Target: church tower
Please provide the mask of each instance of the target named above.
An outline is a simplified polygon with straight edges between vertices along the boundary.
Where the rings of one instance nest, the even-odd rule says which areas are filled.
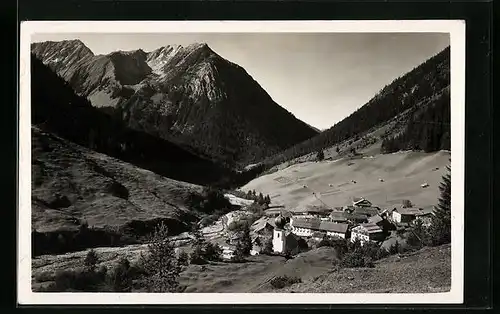
[[[285,218],[280,215],[275,220],[275,226],[276,226],[273,232],[273,251],[278,253],[282,253],[285,252],[286,246],[286,237],[284,227],[286,223],[286,222]]]

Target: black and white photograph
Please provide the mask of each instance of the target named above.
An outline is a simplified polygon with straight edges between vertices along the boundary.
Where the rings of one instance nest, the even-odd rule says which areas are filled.
[[[417,303],[431,300],[436,303],[461,302],[463,291],[463,147],[464,99],[464,23],[457,21],[431,21],[281,22],[25,22],[21,25],[20,130],[19,295],[29,303],[211,303],[337,303],[348,302]]]

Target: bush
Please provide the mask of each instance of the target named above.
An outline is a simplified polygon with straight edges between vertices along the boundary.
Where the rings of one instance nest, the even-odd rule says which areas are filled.
[[[413,205],[410,200],[405,199],[405,200],[402,201],[402,204],[403,208],[409,208],[413,207]]]
[[[340,266],[343,267],[351,268],[360,267],[374,267],[373,260],[370,256],[365,256],[362,252],[358,251],[352,251],[354,252],[349,252],[344,255],[340,262]]]
[[[323,150],[319,150],[316,155],[316,157],[317,161],[321,161],[324,160],[325,157],[324,154]]]
[[[84,262],[85,267],[90,271],[94,271],[98,262],[98,258],[97,254],[94,249],[91,249],[87,254],[85,259]]]
[[[265,241],[264,246],[261,252],[261,253],[266,254],[272,254],[273,252],[273,245],[272,238],[270,238]]]
[[[98,291],[98,287],[103,283],[101,279],[96,272],[92,272],[87,270],[60,270],[56,272],[55,279],[55,285],[50,289],[53,291],[57,291],[61,292],[68,291],[84,291],[89,292]]]
[[[284,276],[280,276],[273,278],[270,282],[273,288],[277,289],[281,289],[294,284],[302,282],[300,278],[296,277],[292,277],[285,275]]]
[[[178,260],[178,264],[182,266],[186,266],[189,265],[189,255],[188,253],[184,251],[180,251],[177,260]]]
[[[130,262],[125,258],[121,258],[116,265],[109,275],[108,280],[109,284],[113,291],[118,292],[130,292],[132,288],[132,278],[130,270]]]
[[[205,244],[205,249],[203,253],[203,257],[207,260],[212,261],[220,261],[222,257],[222,253],[223,251],[221,247],[217,244],[214,244],[210,242],[209,242]]]
[[[54,279],[54,275],[52,272],[48,271],[44,271],[44,272],[39,273],[35,275],[35,281],[38,282],[44,282],[53,281]]]

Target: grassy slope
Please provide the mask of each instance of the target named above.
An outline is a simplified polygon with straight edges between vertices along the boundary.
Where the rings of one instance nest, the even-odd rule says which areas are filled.
[[[80,219],[85,219],[90,226],[120,226],[133,220],[147,220],[155,218],[171,218],[181,221],[188,219],[192,215],[184,205],[189,191],[202,191],[200,186],[169,179],[103,154],[97,153],[48,133],[43,132],[36,128],[32,128],[32,224],[38,231],[46,232],[64,229],[76,229]],[[121,194],[116,194],[116,187],[121,185],[128,193],[128,199]],[[60,198],[67,198],[66,204],[54,202],[58,193]]]
[[[290,209],[301,209],[310,204],[319,205],[320,203],[312,193],[313,191],[321,195],[320,199],[330,206],[342,206],[350,204],[353,196],[363,196],[382,208],[396,203],[400,203],[402,199],[409,199],[417,206],[425,207],[434,205],[438,197],[438,186],[447,164],[449,164],[450,153],[445,151],[435,153],[403,152],[361,157],[357,159],[345,158],[334,161],[326,160],[322,162],[307,162],[296,164],[257,178],[241,188],[243,191],[252,190],[271,195],[272,205],[283,205]],[[430,186],[424,189],[419,186],[426,181]],[[383,178],[384,182],[378,180]],[[356,183],[350,181],[355,179]]]
[[[375,268],[360,268],[342,269],[336,272],[331,272],[323,274],[312,281],[306,281],[286,288],[281,292],[334,293],[428,293],[449,291],[451,284],[451,246],[447,245],[435,247],[427,247],[414,253],[406,254],[399,256],[395,255],[378,261]]]
[[[333,263],[337,258],[333,248],[324,247],[303,253],[287,261],[282,257],[265,255],[249,257],[247,263],[217,263],[202,266],[190,265],[181,274],[180,283],[188,287],[184,292],[223,293],[256,293],[279,292],[320,293],[408,293],[442,292],[448,291],[451,283],[451,264],[450,244],[437,247],[423,249],[414,253],[391,256],[376,262],[376,268],[348,268],[333,272]],[[63,255],[49,255],[38,257],[32,261],[34,288],[48,284],[56,269],[66,269],[78,267],[83,264],[86,252],[76,252]],[[113,266],[119,256],[126,256],[134,263],[146,246],[136,245],[123,248],[106,248],[96,249],[100,259],[100,265]],[[283,275],[300,277],[303,282],[280,290],[274,289],[269,283],[270,279]]]

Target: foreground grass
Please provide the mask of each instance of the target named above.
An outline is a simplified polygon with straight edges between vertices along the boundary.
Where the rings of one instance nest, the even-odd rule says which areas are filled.
[[[390,256],[376,262],[374,268],[344,268],[337,271],[333,270],[314,279],[285,288],[282,292],[311,293],[432,293],[449,291],[451,284],[451,246],[447,244],[436,247],[427,247],[415,252],[399,255]]]

